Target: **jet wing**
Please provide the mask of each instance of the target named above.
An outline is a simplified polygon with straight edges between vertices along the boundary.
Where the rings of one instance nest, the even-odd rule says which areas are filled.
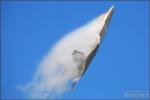
[[[88,55],[86,60],[85,63],[85,68],[82,74],[82,77],[83,75],[87,69],[92,60],[95,56],[99,46],[99,44],[97,44],[97,45],[93,51]]]

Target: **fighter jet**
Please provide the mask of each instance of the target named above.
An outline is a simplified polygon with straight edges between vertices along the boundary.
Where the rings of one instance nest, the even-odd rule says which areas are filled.
[[[96,54],[97,51],[102,39],[103,39],[104,35],[104,34],[106,31],[110,22],[110,20],[111,20],[114,9],[114,6],[112,6],[107,12],[99,16],[100,22],[101,26],[100,24],[99,30],[100,28],[99,33],[99,37],[96,38],[96,42],[92,45],[91,46],[90,50],[88,50],[88,53],[85,53],[78,50],[73,50],[72,55],[73,58],[75,62],[79,64],[79,71],[78,75],[73,81],[73,87],[74,89],[75,85],[84,74],[92,60]]]

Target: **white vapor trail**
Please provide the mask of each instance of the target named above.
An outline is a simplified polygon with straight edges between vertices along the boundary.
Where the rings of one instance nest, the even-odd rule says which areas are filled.
[[[99,33],[103,24],[102,20],[103,18],[103,16],[98,16],[100,17],[97,17],[88,23],[83,26],[78,28],[71,32],[67,35],[62,38],[52,49],[48,54],[44,56],[37,69],[32,81],[26,85],[21,87],[22,90],[26,93],[27,93],[30,98],[53,98],[63,94],[64,92],[69,91],[72,87],[72,80],[76,78],[79,72],[78,64],[73,60],[72,55],[73,50],[78,50],[84,52],[85,56],[87,54],[90,47],[96,42],[97,38],[100,38]]]

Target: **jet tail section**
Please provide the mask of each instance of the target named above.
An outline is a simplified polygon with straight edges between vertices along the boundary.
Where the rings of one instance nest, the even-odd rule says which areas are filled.
[[[74,79],[73,82],[72,88],[71,91],[75,88],[76,83],[80,80],[80,77],[78,77]]]

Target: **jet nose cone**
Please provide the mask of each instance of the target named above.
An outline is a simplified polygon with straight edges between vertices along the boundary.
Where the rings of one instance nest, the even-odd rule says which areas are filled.
[[[108,10],[113,11],[115,7],[115,6],[113,5],[114,6],[110,6],[112,7]]]
[[[110,21],[114,11],[115,6],[114,5],[107,11],[106,16],[105,22],[107,25]]]
[[[114,5],[108,10],[107,15],[107,17],[112,16],[112,14],[114,11],[115,6]]]
[[[106,31],[112,17],[114,10],[115,7],[113,6],[115,5],[111,6],[109,10],[105,13],[104,14],[103,16],[102,14],[102,18],[104,25],[102,29],[102,32],[100,32],[101,39],[103,36],[105,31]]]

